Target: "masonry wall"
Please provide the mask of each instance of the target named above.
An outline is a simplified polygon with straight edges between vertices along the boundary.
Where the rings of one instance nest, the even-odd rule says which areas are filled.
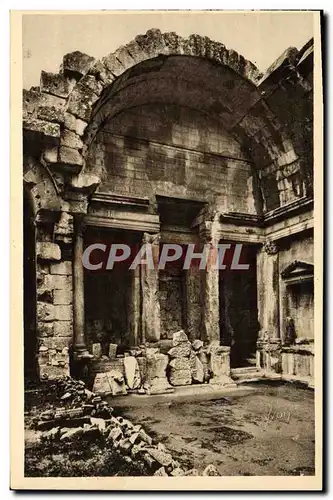
[[[124,113],[115,119],[100,132],[91,148],[86,170],[98,175],[102,178],[101,190],[136,196],[148,196],[154,204],[154,194],[177,197],[183,197],[214,202],[223,211],[232,211],[256,214],[256,198],[259,194],[255,191],[256,181],[252,176],[252,166],[239,143],[209,117],[192,110],[168,105],[151,105]]]

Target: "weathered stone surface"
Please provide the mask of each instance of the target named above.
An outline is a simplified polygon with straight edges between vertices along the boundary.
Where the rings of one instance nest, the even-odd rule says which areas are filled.
[[[41,260],[54,261],[60,261],[61,257],[61,251],[59,245],[49,242],[37,242],[36,245],[36,252],[37,258]]]
[[[125,356],[124,360],[125,378],[127,385],[130,389],[135,389],[141,386],[141,380],[139,368],[136,358],[132,356]]]
[[[150,356],[147,355],[147,380],[151,380],[155,378],[165,378],[166,376],[166,369],[168,362],[168,357],[165,355],[159,353],[154,355]]]
[[[205,476],[220,476],[220,474],[215,466],[211,464],[209,464],[204,470],[202,475]]]
[[[52,147],[48,148],[45,148],[42,155],[43,160],[47,163],[57,163],[58,161],[58,147]]]
[[[142,300],[142,321],[143,335],[146,342],[156,342],[160,340],[160,305],[158,297],[159,283],[158,270],[153,266],[148,265],[148,263],[141,266],[141,278]],[[152,235],[144,232],[143,241],[143,245],[146,245],[147,253],[147,261],[152,260],[158,255],[159,251],[160,234],[156,234]]]
[[[73,309],[72,305],[54,305],[54,319],[58,320],[67,321],[72,321],[73,317]]]
[[[28,118],[23,121],[23,129],[28,131],[37,133],[48,138],[58,139],[60,136],[60,126],[58,123],[54,123],[43,120],[39,120],[35,118]]]
[[[166,472],[164,467],[160,467],[154,474],[154,476],[168,476],[168,474]]]
[[[191,360],[191,372],[193,381],[197,382],[198,383],[203,383],[205,379],[205,371],[203,365],[198,357],[199,356],[194,356]]]
[[[170,465],[172,461],[172,458],[171,454],[165,452],[154,448],[150,448],[149,447],[148,452],[154,459],[157,462],[163,466],[166,467]]]
[[[192,346],[195,351],[199,351],[203,346],[203,342],[204,341],[197,339],[192,342]]]
[[[75,132],[65,129],[61,135],[60,141],[60,145],[62,146],[66,146],[70,148],[77,149],[82,149],[83,145],[83,143],[81,139]]]
[[[65,128],[76,133],[78,135],[82,137],[87,126],[87,122],[84,121],[67,112],[64,117],[64,124]]]
[[[53,321],[55,318],[55,313],[53,304],[50,304],[42,302],[37,301],[37,316],[38,322],[46,322]]]
[[[181,330],[179,331],[174,333],[173,336],[173,345],[176,346],[184,342],[188,342],[188,338],[186,334],[183,330]]]
[[[82,167],[83,163],[83,159],[81,154],[78,150],[65,146],[61,146],[59,149],[59,162],[63,164],[70,165],[76,167]]]
[[[62,109],[57,108],[53,106],[40,106],[37,110],[37,118],[41,120],[45,120],[45,121],[58,123],[60,124],[64,122],[64,110]]]
[[[102,64],[113,74],[111,75],[117,76],[121,75],[126,69],[123,64],[119,61],[114,53],[112,53],[107,56],[103,58],[102,59]]]
[[[96,60],[92,57],[79,51],[74,51],[76,52],[69,53],[64,56],[63,59],[62,69],[65,76],[72,77],[78,79],[85,75],[93,65]]]
[[[52,337],[54,334],[54,323],[52,322],[43,322],[39,321],[37,327],[37,332],[38,338],[43,337]]]
[[[92,353],[94,357],[98,358],[102,356],[102,348],[100,343],[99,342],[97,343],[93,343],[92,346]]]
[[[72,304],[73,300],[73,294],[72,290],[66,290],[54,289],[53,294],[53,303],[56,305],[68,305]]]
[[[189,357],[191,350],[191,346],[190,342],[184,342],[172,348],[168,351],[168,355],[172,358],[176,358]]]
[[[82,85],[78,83],[71,94],[68,107],[68,112],[83,120],[87,122],[89,121],[93,104],[97,101],[98,97],[91,88]]]
[[[190,385],[192,381],[191,372],[191,370],[171,370],[170,373],[169,380],[172,385],[175,386]]]
[[[182,468],[178,467],[176,468],[175,468],[171,471],[170,475],[173,477],[183,476],[184,474],[184,470]]]
[[[71,321],[55,321],[54,324],[54,334],[55,336],[64,337],[71,337],[72,335],[73,329],[73,325]]]
[[[189,470],[184,473],[184,476],[200,476],[200,474],[198,470],[194,468]]]
[[[169,362],[169,366],[174,369],[173,370],[173,371],[186,370],[191,370],[190,360],[187,358],[174,358]]]
[[[109,343],[109,357],[110,359],[114,359],[116,358],[117,348],[117,344],[115,344],[111,343],[110,345]]]
[[[65,75],[60,74],[56,74],[42,71],[40,81],[40,88],[42,92],[46,92],[60,97],[67,98],[71,91],[73,87],[74,83],[68,79],[63,76]]]

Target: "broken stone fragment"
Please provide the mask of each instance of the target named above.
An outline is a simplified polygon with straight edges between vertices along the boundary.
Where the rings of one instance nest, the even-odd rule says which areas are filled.
[[[220,476],[220,474],[215,466],[211,464],[209,464],[204,470],[202,475],[205,476]]]
[[[203,383],[205,378],[205,373],[203,365],[198,357],[199,356],[194,356],[190,359],[191,363],[191,373],[193,381],[199,383]]]
[[[135,389],[139,388],[141,384],[141,380],[139,368],[138,363],[135,357],[131,356],[126,356],[124,359],[124,366],[126,383],[130,389]]]
[[[92,346],[92,353],[95,358],[100,358],[102,354],[102,350],[101,345],[98,341],[98,343],[93,343]]]
[[[121,428],[119,427],[115,427],[113,428],[112,428],[108,436],[108,439],[110,439],[113,441],[118,441],[123,438],[123,434]]]
[[[169,376],[170,383],[174,386],[190,385],[192,381],[191,370],[189,369],[187,370],[174,370],[170,371],[170,378]]]
[[[185,472],[184,471],[184,476],[200,476],[199,471],[196,469],[194,468],[189,470]]]
[[[105,431],[106,427],[106,423],[104,419],[100,418],[98,418],[90,417],[90,421],[92,425],[97,426],[100,431],[103,432]]]
[[[78,150],[65,146],[61,146],[59,149],[59,162],[66,165],[72,166],[77,168],[73,169],[73,173],[78,173],[78,171],[82,169],[77,167],[82,167],[83,163],[83,158],[81,154]]]
[[[141,440],[148,444],[150,447],[153,443],[153,441],[151,437],[141,428],[139,432],[139,436]]]
[[[119,447],[123,452],[128,453],[132,447],[132,443],[131,442],[128,438],[125,438],[119,441]]]
[[[184,470],[178,467],[178,468],[173,469],[170,474],[171,476],[175,477],[179,476],[183,476],[184,474]]]
[[[66,98],[68,97],[73,87],[74,82],[67,79],[61,74],[56,74],[48,72],[42,71],[40,79],[40,88],[41,92],[45,92],[53,95],[61,97]]]
[[[154,474],[154,476],[168,476],[168,474],[166,472],[164,467],[160,467]]]
[[[191,346],[190,342],[184,342],[172,348],[168,351],[168,353],[169,357],[174,358],[189,357],[191,350]]]
[[[175,358],[170,361],[169,366],[173,369],[172,371],[173,373],[177,371],[184,370],[191,370],[190,360],[187,358]]]
[[[59,143],[60,133],[60,125],[57,123],[50,122],[33,118],[26,118],[23,122],[23,129],[27,131],[32,132],[36,134],[36,136],[42,136],[47,138],[55,143]]]
[[[68,429],[65,433],[61,435],[60,440],[63,441],[72,440],[70,439],[76,438],[82,435],[83,435],[84,432],[83,427],[80,427],[76,428]]]
[[[195,351],[199,351],[203,346],[203,341],[199,339],[197,339],[193,341],[192,346]]]
[[[37,258],[41,260],[56,261],[60,261],[61,259],[61,250],[58,244],[53,243],[49,242],[37,242],[36,245],[36,254]]]
[[[42,436],[42,439],[50,440],[54,440],[55,439],[59,436],[60,432],[60,427],[58,426],[59,427],[54,427],[48,431],[44,432]]]
[[[116,358],[117,348],[117,344],[115,344],[111,343],[110,345],[109,343],[109,357],[110,359],[114,359]]]
[[[86,54],[79,51],[75,51],[67,54],[63,57],[62,70],[64,75],[69,77],[78,79],[85,75],[93,65],[95,62],[94,58]]]
[[[173,335],[173,346],[177,346],[182,343],[184,342],[188,342],[188,338],[184,330],[182,330],[175,332]]]
[[[157,462],[163,466],[167,467],[168,466],[172,463],[172,458],[171,454],[165,452],[157,449],[158,448],[150,448],[149,447],[148,452]]]

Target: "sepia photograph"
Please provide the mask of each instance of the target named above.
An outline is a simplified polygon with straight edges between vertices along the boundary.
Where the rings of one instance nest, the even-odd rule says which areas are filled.
[[[14,247],[12,261],[16,277],[12,285],[12,430],[11,485],[12,489],[171,490],[322,490],[322,225],[323,197],[321,11],[292,11],[12,11],[12,138],[15,142],[11,164]]]

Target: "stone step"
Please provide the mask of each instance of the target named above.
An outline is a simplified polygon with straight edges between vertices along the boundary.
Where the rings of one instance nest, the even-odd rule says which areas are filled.
[[[233,374],[237,375],[247,373],[252,373],[256,371],[256,366],[247,366],[245,367],[240,367],[231,369],[231,373],[233,376]]]

